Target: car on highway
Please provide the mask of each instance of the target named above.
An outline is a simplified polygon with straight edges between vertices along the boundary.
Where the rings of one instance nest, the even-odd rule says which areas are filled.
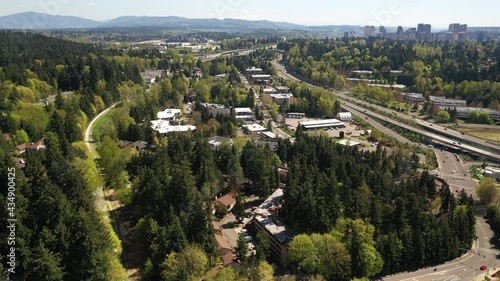
[[[486,270],[487,268],[487,266],[486,265],[482,265],[480,268],[480,270]]]

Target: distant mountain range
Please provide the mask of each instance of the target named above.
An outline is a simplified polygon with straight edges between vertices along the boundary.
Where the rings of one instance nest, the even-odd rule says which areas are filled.
[[[105,28],[147,27],[181,29],[197,29],[210,30],[233,31],[250,31],[267,29],[305,31],[317,31],[337,29],[358,31],[361,27],[357,26],[309,26],[280,22],[276,22],[264,20],[252,21],[236,19],[194,19],[172,16],[160,17],[138,16],[128,16],[120,17],[107,21],[100,22],[79,17],[50,15],[41,13],[31,12],[27,12],[0,17],[0,29],[44,30],[55,29],[82,29]]]
[[[132,28],[143,27],[164,28],[180,30],[189,29],[227,31],[245,31],[268,30],[278,30],[304,32],[329,33],[334,33],[340,36],[346,31],[354,31],[359,33],[363,32],[363,26],[343,25],[310,26],[281,22],[276,22],[264,20],[253,21],[236,19],[195,19],[172,16],[159,17],[141,16],[126,16],[120,17],[107,21],[96,21],[74,16],[62,16],[31,12],[26,12],[0,17],[0,29],[31,30],[76,29],[113,28]],[[488,31],[499,31],[500,27],[469,27],[469,31],[481,30]],[[387,30],[391,32],[393,28],[388,27]]]
[[[0,29],[60,29],[83,28],[94,28],[98,27],[103,23],[79,17],[50,15],[41,13],[29,12],[21,13],[0,17]]]

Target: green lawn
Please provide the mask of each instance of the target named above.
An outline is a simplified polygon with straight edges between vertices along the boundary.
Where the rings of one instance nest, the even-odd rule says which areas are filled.
[[[497,142],[500,142],[500,130],[496,128],[487,129],[483,128],[459,128],[458,131],[465,133],[484,139]]]
[[[112,115],[113,110],[112,110],[97,120],[94,124],[92,130],[92,136],[94,136],[94,139],[97,143],[99,139],[99,136],[101,136],[101,132],[102,128],[110,123],[112,119]]]

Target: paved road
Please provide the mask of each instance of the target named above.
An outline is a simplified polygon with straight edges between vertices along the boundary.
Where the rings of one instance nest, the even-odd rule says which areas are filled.
[[[497,157],[500,152],[500,145],[496,143],[492,142],[470,135],[461,133],[452,129],[437,124],[431,123],[413,116],[401,113],[397,113],[398,117],[409,121],[411,120],[421,126],[431,135],[433,134],[431,132],[437,133],[442,136],[453,141],[471,144],[473,148],[479,148],[488,152],[493,152]],[[347,92],[334,92],[338,97],[344,100],[354,102],[361,105],[377,109],[379,111],[384,112],[387,114],[392,114],[395,112],[393,110],[380,106],[375,105],[352,97],[347,94]],[[477,152],[482,153],[481,150]]]
[[[94,159],[97,158],[97,154],[94,147],[92,143],[92,137],[93,139],[92,132],[92,128],[94,124],[97,120],[108,112],[118,104],[119,103],[116,103],[111,106],[94,117],[88,125],[86,129],[85,134],[84,140],[89,150],[89,151],[94,158]]]
[[[380,279],[386,281],[439,281],[482,280],[486,274],[490,275],[494,272],[493,269],[498,270],[497,266],[500,266],[500,241],[494,234],[490,227],[483,218],[484,210],[480,204],[476,203],[475,211],[477,216],[476,234],[477,238],[473,250],[469,251],[460,258],[436,267],[423,269],[412,272],[406,272],[392,276],[388,276]],[[435,149],[438,161],[440,176],[450,184],[452,189],[459,189],[463,188],[476,199],[474,188],[477,183],[463,174],[466,169],[466,165],[460,158],[457,162],[455,155],[452,153]],[[368,122],[372,124],[378,123],[370,119],[370,117],[375,117],[386,121],[407,129],[408,126],[391,119],[381,115],[352,104],[344,102],[342,105],[350,108],[353,113],[361,118],[368,117]],[[284,78],[290,76],[283,67],[279,67],[275,64],[278,69],[278,74]],[[479,269],[482,265],[486,265],[489,270],[482,271]],[[392,130],[383,127],[381,130],[387,133]],[[452,142],[452,140],[442,137],[445,143]],[[347,100],[353,99],[344,95],[341,97]],[[431,133],[423,131],[427,135]],[[298,80],[295,76],[293,80]],[[464,252],[468,249],[462,249]]]
[[[495,152],[491,152],[478,147],[478,145],[472,144],[461,143],[454,139],[444,136],[440,134],[430,132],[426,130],[419,129],[415,127],[408,125],[402,123],[398,121],[386,116],[369,110],[357,105],[350,103],[344,102],[342,106],[360,111],[362,111],[366,114],[379,119],[388,122],[405,129],[419,134],[431,139],[439,142],[451,148],[464,150],[471,151],[495,160],[500,162],[500,154]],[[435,125],[426,122],[429,127],[434,127]],[[451,131],[443,128],[443,132]],[[402,114],[397,114],[398,118],[402,116]]]
[[[425,130],[418,129],[412,126],[402,124],[398,121],[364,108],[353,103],[355,103],[376,108],[378,110],[392,115],[395,111],[379,106],[378,106],[359,100],[347,95],[349,92],[339,92],[337,91],[333,93],[340,99],[344,101],[343,106],[362,111],[368,115],[385,120],[393,124],[435,140],[455,149],[461,149],[474,152],[487,157],[500,163],[500,146],[485,140],[470,135],[466,135],[456,131],[415,118],[402,114],[397,114],[399,118],[412,120],[425,128]],[[274,61],[273,64],[278,71],[278,75],[286,79],[301,80],[287,72],[286,68]],[[315,87],[305,81],[301,81],[313,87]]]

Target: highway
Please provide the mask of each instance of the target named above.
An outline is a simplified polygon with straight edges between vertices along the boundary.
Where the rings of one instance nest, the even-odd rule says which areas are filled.
[[[453,192],[463,189],[475,199],[476,227],[477,239],[474,243],[472,250],[461,249],[465,254],[454,260],[441,265],[384,277],[378,280],[391,281],[436,281],[483,280],[486,275],[490,276],[500,267],[500,239],[494,233],[483,217],[484,213],[483,207],[479,204],[474,191],[477,182],[470,179],[465,163],[450,152],[436,148],[435,150],[438,163],[437,175],[444,179],[450,186]],[[387,134],[394,136],[396,133],[372,119],[375,118],[424,135],[454,149],[460,149],[473,151],[500,159],[500,155],[465,144],[460,144],[455,140],[403,124],[398,121],[356,105],[346,102],[354,99],[343,94],[336,93],[343,102],[342,107],[350,110],[353,114],[362,118],[369,117],[367,121],[376,128]],[[284,67],[274,62],[280,76],[286,79],[300,80],[288,73]],[[457,132],[456,133],[461,135],[452,135],[458,139],[465,140],[466,137],[468,142],[474,142],[474,137],[464,136]],[[487,266],[487,270],[480,270],[482,265]],[[430,128],[436,125],[427,124]],[[487,143],[480,139],[481,144]],[[393,112],[389,110],[384,108],[384,111]],[[436,126],[439,131],[441,126]],[[405,142],[404,138],[399,140]]]
[[[496,162],[500,162],[500,154],[484,150],[475,146],[464,143],[460,143],[453,139],[434,133],[427,131],[408,125],[404,124],[399,121],[392,119],[381,114],[376,113],[359,106],[345,102],[342,107],[358,110],[356,111],[363,111],[367,115],[384,121],[400,127],[409,131],[411,131],[422,135],[429,139],[434,140],[453,149],[470,151],[487,157],[489,159],[496,160]],[[444,128],[442,132],[446,132]]]
[[[415,127],[404,124],[385,115],[380,114],[353,103],[359,103],[369,107],[373,107],[380,111],[384,112],[391,116],[394,114],[394,111],[389,109],[364,102],[349,96],[344,92],[334,92],[337,98],[343,101],[342,106],[344,108],[361,112],[373,118],[377,118],[384,121],[421,135],[425,136],[428,140],[434,140],[453,149],[464,150],[484,156],[489,160],[500,162],[500,146],[479,138],[469,135],[464,135],[456,131],[415,118],[398,113],[395,114],[400,118],[413,121],[427,129],[425,130],[419,129]],[[314,86],[290,74],[283,65],[273,61],[273,66],[277,69],[278,75],[286,79],[292,79],[297,81],[301,81],[314,88]],[[429,131],[440,132],[437,134]]]
[[[221,56],[226,55],[230,55],[237,54],[237,56],[244,56],[249,54],[253,51],[261,49],[266,49],[270,48],[274,49],[278,46],[276,45],[270,45],[272,46],[256,47],[249,49],[240,49],[228,51],[223,52],[214,54],[202,55],[201,55],[197,57],[203,61],[208,61],[213,60]]]
[[[410,120],[425,128],[427,132],[428,131],[434,132],[438,132],[438,134],[443,135],[454,140],[458,142],[471,144],[475,146],[475,147],[480,146],[484,150],[492,152],[496,152],[497,156],[500,152],[500,145],[488,141],[471,135],[461,133],[457,131],[432,123],[407,115],[401,113],[397,113],[398,117],[410,121]],[[367,107],[375,108],[377,111],[384,112],[387,114],[392,114],[395,112],[390,109],[365,102],[347,95],[347,92],[335,92],[336,96],[343,100],[357,103]]]

